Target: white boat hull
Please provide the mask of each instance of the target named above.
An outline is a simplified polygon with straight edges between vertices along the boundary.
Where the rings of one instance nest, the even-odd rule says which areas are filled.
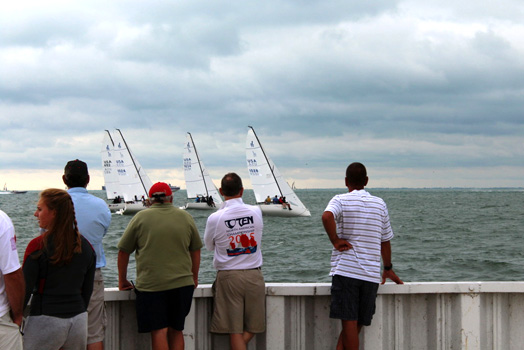
[[[310,217],[311,215],[308,209],[299,207],[294,207],[294,209],[292,205],[292,210],[285,208],[280,204],[259,204],[258,206],[261,208],[262,214],[266,216],[289,217]]]
[[[124,209],[125,207],[125,203],[109,203],[108,206],[111,212],[117,212]]]
[[[134,203],[125,203],[124,208],[123,208],[116,212],[117,213],[123,215],[133,215],[140,211],[149,208],[146,206],[141,202],[136,202]]]
[[[218,208],[215,206],[210,206],[206,203],[198,203],[194,202],[192,203],[188,203],[183,207],[180,208],[183,209],[188,209],[207,210],[215,210]]]

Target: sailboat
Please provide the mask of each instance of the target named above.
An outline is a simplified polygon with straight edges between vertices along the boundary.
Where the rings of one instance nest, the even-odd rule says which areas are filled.
[[[186,136],[186,141],[183,152],[183,165],[187,193],[188,202],[182,209],[216,209],[223,201],[207,170],[204,165],[199,156],[192,138],[191,134],[188,132]],[[205,199],[212,197],[214,205],[200,199],[201,198]]]
[[[115,157],[114,144],[113,140],[109,131],[105,130],[104,138],[102,144],[101,155],[103,168],[104,184],[103,188],[106,192],[107,201],[109,201],[108,206],[113,213],[124,209],[125,205],[121,190],[117,172]]]
[[[9,190],[8,191],[7,187],[5,183],[4,186],[3,190],[0,190],[0,194],[22,194],[27,193],[27,191]]]
[[[181,189],[180,188],[179,186],[173,185],[169,183],[170,184],[168,184],[173,193]]]
[[[246,141],[246,158],[248,170],[256,200],[264,215],[273,216],[293,217],[296,216],[307,217],[311,216],[310,212],[301,201],[285,180],[273,162],[269,157],[262,146],[253,128],[250,125]],[[289,205],[273,204],[272,201],[266,202],[269,196],[271,200],[274,196],[283,197]]]
[[[119,213],[132,215],[141,210],[147,208],[148,193],[152,183],[148,176],[130,149],[120,130],[116,129],[114,140],[114,160],[116,164],[116,171],[121,194],[124,198],[125,204],[124,208],[119,211]]]

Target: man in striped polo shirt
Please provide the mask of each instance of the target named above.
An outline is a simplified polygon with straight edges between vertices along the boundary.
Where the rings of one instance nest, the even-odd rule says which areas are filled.
[[[398,284],[404,284],[392,269],[390,240],[394,237],[390,222],[387,207],[384,201],[380,198],[369,194],[364,188],[369,183],[365,166],[360,163],[352,163],[347,167],[345,182],[349,192],[332,197],[322,216],[323,226],[333,246],[330,275],[332,279],[330,317],[342,320],[342,330],[338,340],[337,349],[359,350],[359,333],[362,327],[370,325],[375,309],[375,302],[379,283],[385,283],[386,277]],[[384,267],[381,281],[381,256]]]

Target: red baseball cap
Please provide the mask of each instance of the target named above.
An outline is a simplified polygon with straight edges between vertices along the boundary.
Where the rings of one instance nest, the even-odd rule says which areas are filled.
[[[150,188],[149,192],[149,196],[150,198],[154,196],[155,195],[161,195],[170,196],[172,195],[172,191],[170,187],[167,183],[161,182],[157,182]]]

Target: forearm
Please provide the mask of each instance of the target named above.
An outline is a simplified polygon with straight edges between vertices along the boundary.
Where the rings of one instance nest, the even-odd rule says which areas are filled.
[[[14,322],[20,325],[22,320],[23,314],[24,303],[25,289],[25,285],[24,276],[21,268],[11,273],[4,275],[5,288],[7,296],[8,301],[11,308],[12,316]]]
[[[117,263],[118,271],[119,281],[123,281],[127,280],[127,270],[129,262],[130,254],[127,253],[121,250],[119,250]]]
[[[195,284],[197,284],[200,264],[201,258],[201,253],[200,249],[195,251],[190,251],[190,254],[192,262],[192,269],[193,277],[195,281]]]
[[[336,224],[334,219],[334,215],[330,212],[329,211],[325,211],[322,216],[322,221],[324,229],[330,240],[333,243],[339,238],[336,231]]]
[[[391,246],[390,241],[386,241],[388,242],[382,242],[381,245],[381,254],[384,267],[385,266],[390,266],[392,263],[391,258],[392,260]]]
[[[391,279],[393,281],[398,284],[403,284],[403,282],[395,273],[392,268],[392,260],[391,245],[389,241],[381,243],[381,252],[384,268],[382,275],[382,284],[384,284],[387,278]]]

